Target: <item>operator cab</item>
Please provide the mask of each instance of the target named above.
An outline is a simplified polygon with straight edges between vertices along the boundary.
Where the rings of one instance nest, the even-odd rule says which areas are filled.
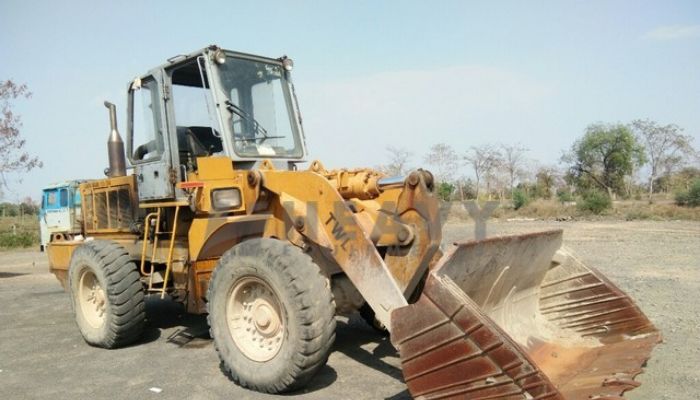
[[[127,156],[137,178],[139,198],[143,200],[171,199],[185,196],[176,187],[176,183],[186,181],[188,173],[197,171],[197,159],[203,157],[228,157],[235,163],[236,169],[254,169],[264,160],[268,160],[279,169],[295,169],[296,163],[304,161],[305,151],[302,127],[290,74],[293,62],[285,57],[274,59],[229,51],[212,46],[188,55],[171,58],[168,63],[132,81],[128,88]]]

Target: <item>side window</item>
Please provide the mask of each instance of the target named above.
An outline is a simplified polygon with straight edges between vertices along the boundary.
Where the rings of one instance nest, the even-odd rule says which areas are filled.
[[[175,84],[173,87],[173,97],[176,125],[185,127],[192,126],[200,126],[209,127],[212,125],[206,102],[207,97],[210,96],[209,89],[205,89],[200,87],[180,85]]]
[[[209,87],[206,72],[201,65],[200,60],[198,59],[173,69],[171,75],[172,89],[171,104],[174,115],[178,147],[181,165],[187,165],[193,170],[197,168],[195,158],[219,153],[223,151],[223,147],[218,126],[218,120],[215,114],[211,91]]]
[[[59,198],[60,200],[60,207],[67,207],[68,205],[68,191],[65,189],[61,189]]]
[[[152,79],[143,79],[140,88],[132,89],[131,93],[133,112],[132,131],[133,139],[132,158],[136,161],[144,161],[158,158],[162,154],[163,144],[162,133],[160,129],[160,97],[156,82]]]

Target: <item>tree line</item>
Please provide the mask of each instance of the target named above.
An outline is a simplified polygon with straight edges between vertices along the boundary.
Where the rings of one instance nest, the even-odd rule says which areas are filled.
[[[39,214],[40,206],[36,203],[29,197],[26,197],[22,202],[16,203],[4,202],[0,203],[0,217],[20,217],[28,215],[32,215],[34,216]]]
[[[556,196],[563,201],[573,200],[575,196],[602,196],[609,200],[617,198],[640,198],[644,195],[651,200],[653,194],[689,190],[695,181],[700,181],[700,158],[693,144],[693,137],[685,134],[677,124],[662,124],[648,120],[635,120],[628,124],[613,124],[597,123],[589,125],[581,136],[562,155],[557,164],[543,164],[528,157],[529,149],[521,144],[487,144],[471,146],[466,149],[457,149],[446,143],[433,144],[421,158],[435,176],[439,195],[445,200],[465,200],[469,199],[498,200],[510,199],[516,201],[524,196],[530,198],[551,198]],[[387,147],[389,162],[377,168],[390,175],[403,175],[410,171],[415,155],[404,148]]]

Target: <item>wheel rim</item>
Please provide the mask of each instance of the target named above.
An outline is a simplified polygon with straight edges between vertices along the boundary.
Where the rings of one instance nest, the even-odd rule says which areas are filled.
[[[272,359],[279,351],[282,345],[285,332],[285,318],[278,297],[267,283],[256,277],[245,277],[240,279],[232,286],[226,306],[226,319],[230,333],[235,344],[244,355],[254,361],[263,362]]]
[[[80,276],[78,299],[80,303],[80,309],[83,316],[90,326],[97,328],[101,327],[104,323],[107,304],[106,303],[106,294],[103,288],[100,284],[94,272],[89,269],[84,269]]]

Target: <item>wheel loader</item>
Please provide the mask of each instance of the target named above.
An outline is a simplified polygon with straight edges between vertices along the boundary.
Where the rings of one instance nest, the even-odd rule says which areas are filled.
[[[47,248],[51,270],[69,293],[79,331],[89,345],[112,349],[138,341],[146,320],[145,296],[158,296],[182,303],[189,313],[207,314],[212,339],[224,370],[234,382],[249,389],[271,393],[289,392],[305,386],[326,362],[335,339],[335,317],[361,311],[376,326],[385,327],[399,355],[405,382],[413,397],[428,399],[617,399],[640,383],[634,380],[662,336],[632,300],[597,270],[590,268],[562,246],[562,232],[557,230],[455,243],[441,249],[441,223],[432,173],[418,168],[406,176],[388,176],[371,169],[327,169],[317,160],[302,168],[307,156],[301,118],[291,77],[293,62],[289,57],[267,58],[210,46],[190,54],[177,56],[127,84],[126,145],[118,132],[115,105],[105,102],[110,116],[107,178],[85,181],[80,185],[82,220],[79,231],[53,233]],[[326,140],[341,142],[329,132]]]

